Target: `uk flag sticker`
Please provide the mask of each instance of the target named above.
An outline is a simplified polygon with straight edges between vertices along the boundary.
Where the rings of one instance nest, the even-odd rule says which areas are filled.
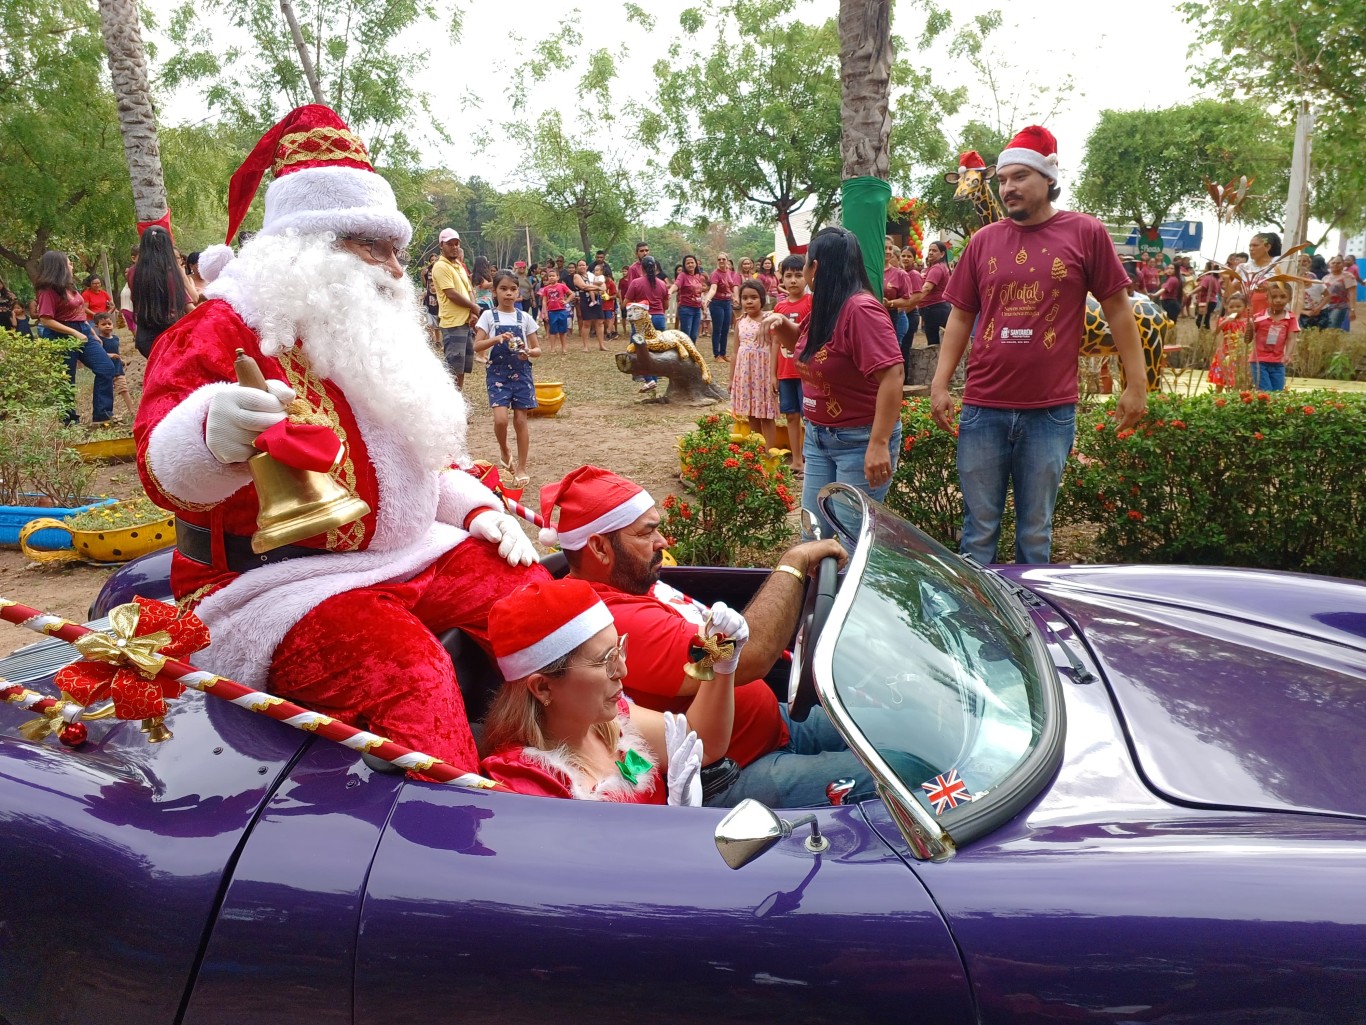
[[[959,777],[957,769],[953,769],[946,774],[938,775],[932,780],[922,784],[922,788],[926,793],[927,800],[933,805],[936,814],[942,814],[947,810],[955,808],[961,803],[970,802],[972,798],[965,783]]]

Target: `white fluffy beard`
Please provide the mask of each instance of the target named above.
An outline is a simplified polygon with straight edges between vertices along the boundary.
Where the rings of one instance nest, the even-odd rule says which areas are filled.
[[[259,336],[263,353],[274,356],[289,350],[299,340],[315,374],[342,387],[348,402],[364,411],[369,418],[406,438],[424,465],[432,470],[469,462],[466,447],[467,405],[443,363],[431,350],[425,320],[413,284],[334,246],[334,235],[283,235],[254,238],[224,270],[210,292],[227,298]]]

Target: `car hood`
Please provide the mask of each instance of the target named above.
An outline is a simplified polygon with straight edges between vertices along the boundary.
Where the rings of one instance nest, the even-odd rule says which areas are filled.
[[[1166,567],[1052,567],[1011,569],[1008,574],[1066,613],[1080,629],[1102,668],[1143,774],[1158,793],[1181,803],[1244,809],[1314,812],[1366,817],[1366,585],[1320,577],[1221,569]]]

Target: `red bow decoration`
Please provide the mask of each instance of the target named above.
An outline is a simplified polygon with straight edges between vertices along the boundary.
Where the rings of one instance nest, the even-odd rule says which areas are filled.
[[[326,473],[332,472],[340,465],[345,452],[345,447],[333,429],[328,426],[296,422],[286,418],[260,433],[254,443],[256,448],[269,454],[280,462],[293,468]]]
[[[209,645],[209,630],[192,612],[181,615],[174,606],[136,596],[132,603],[119,606],[110,612],[111,631],[87,634],[73,643],[85,658],[61,670],[55,678],[56,685],[82,705],[112,699],[117,719],[143,720],[166,715],[165,699],[178,697],[184,690],[183,685],[157,677],[167,658],[182,658]]]

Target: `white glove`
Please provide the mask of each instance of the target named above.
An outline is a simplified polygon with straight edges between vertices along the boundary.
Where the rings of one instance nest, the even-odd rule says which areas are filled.
[[[241,463],[257,453],[253,444],[259,434],[285,418],[287,405],[296,399],[295,392],[284,382],[267,380],[268,391],[237,385],[219,391],[211,400],[205,423],[205,443],[212,455],[220,462],[226,464]]]
[[[696,733],[689,729],[685,715],[665,712],[664,719],[667,774],[668,804],[672,806],[700,807],[702,803],[702,786],[700,775],[703,746]]]
[[[713,662],[713,670],[719,674],[733,674],[737,668],[741,651],[749,636],[748,625],[742,614],[721,602],[717,602],[711,608],[711,619],[706,631],[706,637],[723,635],[735,645],[732,657],[726,660]]]
[[[518,520],[507,514],[490,509],[480,513],[469,523],[469,531],[472,535],[497,545],[499,555],[512,566],[529,566],[537,561],[537,555],[534,547],[521,528]]]

